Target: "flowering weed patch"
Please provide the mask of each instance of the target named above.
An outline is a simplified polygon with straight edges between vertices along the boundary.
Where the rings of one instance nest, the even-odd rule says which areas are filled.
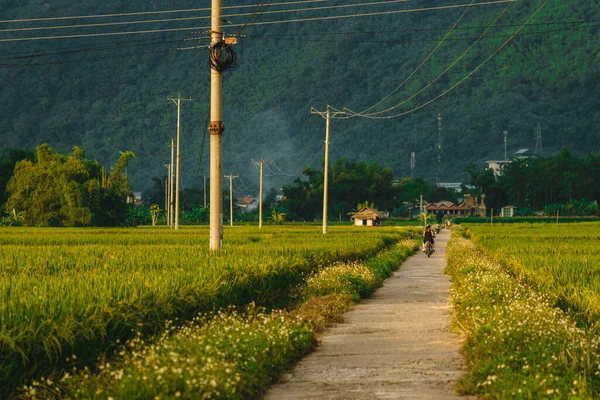
[[[140,337],[130,341],[122,350],[123,356],[118,362],[101,362],[98,374],[90,375],[88,371],[74,375],[66,374],[55,384],[49,385],[47,380],[24,387],[21,393],[24,397],[35,398],[59,397],[117,399],[161,399],[170,398],[193,399],[213,399],[217,398],[238,399],[256,398],[267,385],[296,359],[311,350],[316,343],[315,334],[307,323],[297,316],[280,311],[268,313],[251,306],[246,312],[240,313],[233,309],[195,318],[191,323],[177,329],[168,323],[167,328],[157,340],[147,343]]]
[[[154,340],[146,340],[140,335],[120,347],[119,357],[99,362],[99,370],[93,374],[87,369],[45,379],[22,386],[18,394],[27,398],[75,398],[122,399],[177,398],[199,399],[203,398],[236,399],[259,398],[265,389],[300,357],[313,349],[316,344],[316,334],[332,322],[338,322],[353,301],[370,294],[382,283],[380,276],[397,268],[402,260],[412,253],[415,246],[413,241],[405,241],[361,264],[351,262],[344,264],[336,263],[330,267],[325,266],[308,281],[303,300],[298,307],[290,311],[274,310],[268,313],[262,309],[251,306],[242,313],[233,308],[211,314],[205,314],[180,327],[168,322],[162,334]],[[315,282],[320,282],[332,290],[315,290]],[[334,276],[336,272],[343,278],[337,280]]]
[[[448,246],[447,257],[448,261],[447,272],[451,275],[454,285],[452,299],[455,311],[454,322],[456,328],[462,331],[465,337],[464,351],[470,371],[461,381],[462,392],[493,398],[512,399],[575,398],[584,399],[597,397],[599,366],[596,351],[598,340],[585,330],[577,327],[573,319],[554,305],[553,298],[534,289],[523,280],[510,274],[495,260],[485,255],[470,241],[462,237],[458,228]]]
[[[312,227],[280,227],[264,227],[260,232],[254,227],[225,227],[227,242],[223,251],[210,252],[208,248],[208,227],[183,227],[177,233],[164,228],[110,229],[61,229],[3,228],[0,232],[0,398],[6,398],[15,388],[28,380],[55,375],[74,366],[93,365],[98,356],[116,350],[115,344],[131,339],[134,331],[140,331],[145,338],[161,333],[166,320],[180,321],[189,320],[200,313],[219,309],[232,305],[242,307],[252,302],[270,308],[288,306],[294,288],[322,266],[333,262],[365,259],[392,245],[406,235],[406,231],[390,228],[371,230],[335,227],[325,236]]]
[[[467,233],[480,249],[504,265],[511,274],[521,277],[551,298],[557,305],[577,318],[579,323],[591,326],[600,319],[600,276],[598,268],[600,264],[600,223],[587,222],[583,223],[550,225],[546,224],[522,224],[490,226],[478,226],[472,225],[467,228]]]

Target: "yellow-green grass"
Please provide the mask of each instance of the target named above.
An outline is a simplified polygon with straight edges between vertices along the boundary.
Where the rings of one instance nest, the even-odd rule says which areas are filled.
[[[553,225],[545,224],[520,224],[485,226],[467,225],[466,231],[473,241],[486,253],[504,265],[511,274],[521,277],[554,300],[558,306],[572,313],[580,323],[593,324],[600,318],[600,223],[590,223],[564,224]]]
[[[235,399],[260,398],[265,389],[300,357],[316,346],[316,334],[332,321],[339,321],[352,302],[368,296],[412,253],[416,245],[414,241],[404,240],[388,250],[383,251],[363,262],[335,262],[320,269],[308,279],[300,292],[300,303],[292,309],[267,312],[251,305],[241,314],[236,308],[203,315],[178,328],[168,321],[165,330],[156,338],[147,339],[136,337],[120,348],[118,356],[110,360],[101,360],[95,373],[87,369],[66,372],[28,383],[18,389],[17,396],[27,398],[122,399],[171,398],[194,399],[202,398]]]
[[[537,290],[527,280],[508,272],[505,267],[494,258],[482,253],[474,243],[462,237],[459,230],[454,232],[447,253],[448,265],[446,271],[451,275],[453,283],[452,300],[454,307],[454,326],[464,334],[463,350],[468,364],[468,372],[460,381],[460,389],[463,393],[474,394],[487,398],[502,399],[588,399],[597,398],[600,381],[598,358],[596,352],[598,344],[597,335],[576,325],[574,318],[555,306],[553,297]]]
[[[350,227],[332,227],[326,236],[313,227],[267,227],[260,230],[255,227],[225,227],[225,248],[217,253],[208,251],[208,227],[184,227],[178,232],[163,228],[114,229],[60,229],[2,228],[0,235],[0,398],[26,379],[50,374],[74,364],[71,355],[77,354],[76,364],[80,366],[95,361],[100,353],[110,352],[117,342],[127,341],[138,331],[145,335],[159,332],[164,328],[164,320],[186,320],[201,312],[207,312],[231,305],[243,305],[252,302],[268,307],[277,307],[289,303],[292,290],[322,265],[338,260],[355,260],[370,256],[397,241],[406,232],[395,228],[365,229]]]

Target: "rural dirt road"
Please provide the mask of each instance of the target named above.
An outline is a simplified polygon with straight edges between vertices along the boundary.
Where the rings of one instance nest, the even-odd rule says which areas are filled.
[[[437,237],[435,253],[428,259],[421,251],[409,258],[385,283],[371,299],[363,301],[346,314],[346,321],[326,331],[321,344],[316,351],[305,358],[278,384],[273,386],[265,395],[267,400],[312,399],[466,399],[455,394],[454,386],[457,379],[464,371],[463,361],[459,353],[459,337],[450,331],[449,298],[450,281],[442,272],[445,265],[445,249],[451,233],[444,230]]]

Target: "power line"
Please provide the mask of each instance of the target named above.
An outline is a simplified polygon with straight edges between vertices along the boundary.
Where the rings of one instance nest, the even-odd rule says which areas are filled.
[[[492,1],[480,2],[472,4],[463,4],[440,6],[429,7],[409,9],[398,10],[379,12],[332,16],[297,19],[274,21],[265,21],[253,24],[257,26],[262,25],[268,25],[286,23],[290,23],[314,21],[318,21],[349,18],[382,15],[390,15],[402,13],[410,13],[443,10],[474,6],[492,5],[516,2],[520,0],[494,0]],[[236,26],[235,24],[230,26]]]
[[[251,193],[256,191],[256,187],[255,189],[249,189],[244,182],[243,178],[240,176],[238,180],[239,181],[234,181],[234,185],[236,184],[235,182],[239,182],[243,189],[244,190],[248,193]]]
[[[53,65],[58,65],[88,62],[103,61],[111,59],[115,59],[127,57],[148,55],[151,54],[165,53],[170,52],[175,50],[173,49],[167,49],[165,50],[157,50],[145,52],[124,54],[89,58],[61,61],[52,61],[40,63],[0,63],[0,68],[27,67],[31,67]]]
[[[468,6],[455,23],[446,34],[439,42],[437,45],[417,67],[404,81],[387,95],[378,102],[370,107],[362,111],[361,114],[374,108],[381,104],[404,86],[421,68],[436,52],[442,45],[446,39],[450,35],[466,14],[470,9]],[[473,4],[475,0],[471,0],[471,5]]]
[[[448,89],[439,95],[420,105],[414,108],[398,114],[382,117],[374,117],[372,118],[385,119],[389,119],[403,116],[416,111],[430,104],[444,96],[456,88],[480,69],[509,43],[513,39],[517,36],[522,29],[526,27],[531,20],[545,7],[549,0],[546,0],[533,14],[523,25],[513,33],[509,39],[508,39],[491,54],[472,71],[457,82]],[[355,116],[361,116],[360,114]]]
[[[384,110],[378,111],[370,114],[358,113],[361,116],[369,118],[381,118],[376,116],[392,110],[402,105],[411,100],[427,89],[436,82],[455,66],[458,62],[472,50],[475,46],[489,31],[495,24],[506,12],[511,5],[510,3],[494,20],[478,38],[458,57],[441,73],[437,77],[431,81],[425,86],[415,93],[397,104]]]
[[[21,59],[25,59],[43,57],[56,56],[89,52],[120,49],[157,45],[176,43],[183,41],[183,39],[167,40],[160,39],[160,40],[153,39],[147,40],[131,42],[131,44],[123,44],[117,42],[94,46],[84,47],[74,47],[65,49],[61,51],[25,54],[27,52],[22,52],[10,54],[0,57],[0,60]]]
[[[197,8],[195,9],[167,10],[161,11],[140,12],[124,13],[102,14],[74,16],[57,17],[39,18],[21,19],[9,20],[0,20],[0,23],[12,23],[35,22],[61,20],[83,19],[100,18],[106,18],[130,16],[149,15],[153,15],[169,13],[182,13],[204,11],[211,11],[211,8]],[[300,1],[291,1],[287,2],[271,3],[270,6],[291,5],[307,3],[313,3],[326,2],[331,0],[304,0]],[[221,7],[222,10],[229,9],[250,8],[258,6],[258,4],[253,4],[249,5],[242,5]]]
[[[492,1],[480,2],[472,4],[463,4],[440,6],[399,10],[341,15],[322,17],[303,18],[286,20],[270,21],[266,21],[253,23],[254,26],[267,25],[321,21],[383,15],[391,15],[403,13],[411,13],[444,10],[475,6],[491,5],[513,3],[519,0],[494,0]],[[61,39],[82,38],[112,36],[157,33],[190,31],[205,30],[211,28],[208,26],[203,26],[199,27],[175,28],[156,29],[122,32],[111,32],[87,34],[60,35],[48,36],[27,37],[0,39],[0,42],[11,42],[37,40],[50,40]],[[243,27],[245,24],[230,24],[229,27]]]
[[[0,33],[15,32],[22,32],[61,29],[88,28],[144,24],[170,22],[211,19],[210,16],[197,16],[193,17],[173,18],[161,19],[99,23],[68,25],[50,26],[19,28],[13,28],[0,30]],[[260,15],[314,11],[319,11],[329,9],[335,9],[353,7],[358,7],[378,5],[386,5],[396,3],[405,3],[413,0],[387,0],[385,1],[349,4],[320,7],[312,7],[297,9],[266,11],[256,10],[250,13],[227,14],[222,17],[227,18],[249,16],[249,21],[242,25],[242,29],[236,35],[240,34]],[[263,8],[269,7],[269,3],[264,5],[256,5]]]
[[[297,35],[260,35],[256,36],[250,35],[246,37],[253,39],[286,40],[300,42],[340,43],[374,43],[374,38],[361,40],[353,39],[342,39],[338,40],[332,39],[304,39],[303,36],[312,36],[312,34],[299,34]],[[575,26],[558,29],[527,32],[522,32],[519,36],[545,35],[552,33],[563,32],[596,27],[600,26],[600,20],[593,25],[581,26]],[[377,44],[388,43],[399,44],[406,43],[439,42],[439,39],[390,39],[382,40],[376,39]],[[425,29],[421,30],[416,29],[412,30],[386,31],[381,31],[354,33],[351,32],[347,33],[331,33],[332,35],[359,34],[372,34],[370,35],[389,33],[418,32],[435,31],[440,31],[437,29]],[[446,42],[451,41],[463,41],[476,40],[478,37],[470,36],[461,36],[455,38],[449,37],[445,39]],[[512,35],[509,33],[504,34],[486,35],[482,40],[506,37]],[[496,24],[493,28],[512,27],[517,25],[504,25]],[[475,27],[467,28],[456,27],[455,30],[464,29],[475,29]],[[586,23],[592,23],[590,20]],[[483,26],[480,28],[486,28]]]
[[[312,32],[297,34],[275,34],[249,35],[248,38],[266,38],[318,36],[347,35],[368,35],[381,34],[398,33],[421,32],[434,32],[445,31],[449,28],[408,28],[404,29],[383,30],[371,31],[364,31],[316,32]],[[529,27],[536,26],[567,25],[592,24],[600,23],[600,20],[578,20],[576,21],[559,21],[532,23],[528,24]],[[462,27],[458,26],[454,28],[455,31],[462,30],[470,30],[486,28],[486,25],[472,25]],[[496,24],[495,27],[500,28],[520,27],[522,24]]]
[[[136,47],[177,43],[187,39],[165,40],[146,39],[127,41],[119,41],[95,46],[85,47],[65,47],[62,51],[28,54],[24,52],[6,53],[0,60],[14,60],[71,54]],[[106,58],[119,58],[129,56],[135,56],[158,53],[154,51],[152,52],[138,53],[123,55],[115,57],[108,56],[103,58],[73,60],[57,62],[28,64],[30,63],[14,64],[0,64],[0,65],[13,67],[28,66],[37,66],[95,61],[100,61]],[[545,35],[554,33],[596,27],[600,24],[583,26],[576,26],[558,29],[528,32],[522,32],[519,36]],[[322,39],[304,39],[297,41],[306,42],[345,43],[372,43],[374,39],[358,40],[346,39],[342,40]],[[407,40],[377,40],[377,43],[408,43],[431,42],[439,42],[439,39],[409,39]],[[360,32],[332,33],[330,34],[359,34],[398,33],[410,31],[436,31],[439,29],[425,29],[421,30],[409,30]],[[285,37],[300,36],[310,36],[313,34],[307,34],[303,35],[275,35],[245,36],[251,38],[286,40]],[[543,24],[530,24],[527,26],[556,25],[564,25],[578,23],[588,23],[600,22],[600,21],[563,22]],[[446,38],[445,41],[468,41],[477,40],[477,37],[465,36],[456,38]],[[487,35],[480,40],[487,40],[506,37],[512,34],[509,33],[505,34]],[[496,24],[493,28],[511,27],[518,25],[508,25]],[[465,28],[457,27],[453,30],[466,29],[473,29],[478,27],[473,27]],[[196,38],[197,41],[204,38]],[[176,35],[168,35],[171,37]]]

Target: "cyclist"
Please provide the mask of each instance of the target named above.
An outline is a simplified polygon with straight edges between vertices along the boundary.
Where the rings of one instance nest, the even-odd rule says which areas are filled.
[[[434,251],[435,245],[434,239],[435,235],[433,231],[431,229],[431,225],[428,224],[425,229],[423,233],[423,240],[424,246],[427,242],[431,242],[432,252]]]

